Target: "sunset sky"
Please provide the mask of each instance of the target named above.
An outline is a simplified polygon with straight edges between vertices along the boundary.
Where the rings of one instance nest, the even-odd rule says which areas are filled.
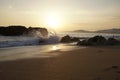
[[[111,28],[120,28],[120,0],[0,0],[0,24],[1,26],[16,25],[35,26],[50,27],[56,30],[60,31],[75,30],[79,29],[90,30],[108,29]]]

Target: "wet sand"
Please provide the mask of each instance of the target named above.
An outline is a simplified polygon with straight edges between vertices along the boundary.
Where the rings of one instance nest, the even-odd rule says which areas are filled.
[[[17,60],[9,61],[1,61],[0,64],[0,80],[120,80],[120,47],[118,46],[114,47],[89,47],[81,49],[76,49],[68,51],[56,51],[50,52],[50,54],[57,53],[55,54],[60,54],[60,55],[52,57],[42,58],[33,58]]]

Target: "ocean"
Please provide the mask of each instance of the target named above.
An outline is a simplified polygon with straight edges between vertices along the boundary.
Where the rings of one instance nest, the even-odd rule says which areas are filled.
[[[75,32],[77,33],[73,32],[61,32],[63,33],[59,33],[51,35],[46,38],[45,38],[38,36],[0,36],[0,48],[12,47],[21,46],[26,46],[39,45],[43,45],[41,46],[49,44],[54,44],[59,43],[59,42],[61,38],[62,37],[66,35],[70,35],[72,37],[86,37],[87,38],[92,37],[97,35],[101,35],[105,37],[106,38],[112,37],[116,38],[120,38],[120,34],[114,34],[100,33],[79,33]]]
[[[55,35],[55,34],[50,36],[47,38],[38,37],[34,36],[35,37],[29,36],[13,36],[15,37],[7,36],[0,36],[0,61],[6,61],[15,60],[31,58],[45,58],[52,57],[62,54],[58,52],[61,51],[68,51],[74,49],[82,49],[86,47],[82,47],[74,46],[77,44],[73,43],[65,44],[59,43],[59,42],[61,38],[62,37],[68,34],[69,35],[73,37],[92,37],[96,35],[101,35],[107,38],[112,37],[116,38],[120,38],[120,34],[109,34],[99,33],[101,34],[97,33],[71,33],[66,32],[62,33],[59,33]],[[40,40],[44,40],[44,42],[40,43]]]
[[[64,32],[57,34],[62,37],[66,35],[69,35],[73,37],[87,37],[85,38],[93,37],[97,35],[100,35],[105,37],[106,38],[112,37],[116,38],[120,38],[120,34],[108,33],[85,33],[71,32]]]

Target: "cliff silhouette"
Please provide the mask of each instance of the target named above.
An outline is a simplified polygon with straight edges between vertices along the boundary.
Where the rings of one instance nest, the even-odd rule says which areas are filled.
[[[48,30],[46,28],[38,27],[30,27],[28,28],[24,26],[0,26],[0,35],[7,36],[17,36],[24,35],[28,35],[33,32],[37,32],[36,31],[41,33],[42,36],[48,36]]]

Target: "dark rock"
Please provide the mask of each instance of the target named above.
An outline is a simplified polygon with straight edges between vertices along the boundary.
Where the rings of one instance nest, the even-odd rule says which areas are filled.
[[[71,37],[68,35],[67,35],[63,37],[62,38],[60,42],[64,43],[68,43],[71,42]]]
[[[0,34],[6,36],[16,36],[23,35],[23,33],[28,29],[24,26],[9,26],[7,27],[0,27]]]
[[[120,71],[117,71],[118,74],[120,74]]]
[[[108,39],[106,44],[109,45],[118,45],[120,42],[117,40],[113,38],[110,38]]]
[[[29,27],[28,30],[27,34],[32,34],[30,33],[35,34],[38,32],[40,32],[41,35],[45,37],[46,36],[48,36],[48,32],[46,28],[35,27],[33,28],[34,27]]]
[[[67,36],[62,37],[60,42],[64,43],[77,42],[79,41],[79,37],[70,37],[69,35],[65,35]]]
[[[48,32],[46,28],[42,28],[36,27],[38,28],[34,27],[35,28],[31,27],[27,28],[24,26],[10,26],[6,27],[8,26],[5,27],[1,26],[0,29],[0,35],[7,36],[16,36],[25,35],[23,34],[27,35],[33,32],[41,32],[39,33],[43,36],[48,36]]]
[[[72,37],[71,40],[73,42],[78,42],[79,40],[79,38],[77,37]]]
[[[76,44],[78,45],[94,45],[92,46],[99,45],[105,45],[106,41],[107,41],[104,37],[100,36],[96,36],[82,41],[80,41]]]
[[[86,39],[82,41],[78,41],[77,45],[81,45],[92,46],[98,46],[111,45],[119,45],[120,43],[120,41],[117,40],[113,38],[108,38],[108,40],[107,40],[102,36],[96,36],[88,39]]]
[[[40,28],[41,35],[46,36],[48,36],[48,32],[46,28]]]
[[[87,40],[81,40],[83,41],[78,41],[77,45],[81,45],[85,46],[89,45]]]
[[[105,45],[106,41],[106,39],[104,37],[100,36],[95,36],[95,37],[88,39],[88,44],[91,45]]]
[[[112,66],[113,69],[118,69],[120,67],[118,66]]]

